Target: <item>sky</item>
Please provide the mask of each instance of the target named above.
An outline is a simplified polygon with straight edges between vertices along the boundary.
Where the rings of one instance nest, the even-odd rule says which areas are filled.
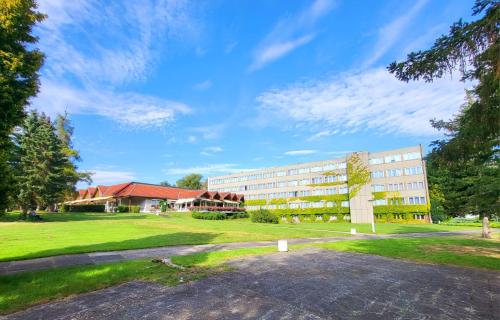
[[[145,0],[141,1],[39,0],[39,10],[49,16],[35,30],[46,59],[41,72],[41,87],[38,96],[32,99],[31,107],[52,116],[67,111],[75,128],[74,145],[81,153],[80,169],[93,172],[94,184],[109,184],[130,181],[157,183],[164,181],[174,182],[188,173],[199,173],[206,177],[239,172],[244,170],[335,158],[352,151],[379,151],[421,144],[427,152],[430,142],[443,136],[428,123],[431,118],[450,119],[463,103],[465,85],[456,74],[431,83],[399,81],[385,69],[392,61],[404,59],[410,51],[428,49],[437,37],[447,32],[451,24],[461,18],[470,20],[472,1],[448,0],[390,0],[384,1],[312,0],[308,1],[262,0],[220,1]]]

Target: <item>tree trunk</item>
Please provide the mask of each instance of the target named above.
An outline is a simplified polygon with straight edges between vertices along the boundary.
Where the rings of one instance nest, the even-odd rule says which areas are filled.
[[[27,211],[28,211],[25,207],[21,207],[21,219],[26,220],[27,216]]]
[[[486,214],[483,218],[482,223],[482,237],[485,238],[491,238],[490,226],[489,225],[489,220]]]

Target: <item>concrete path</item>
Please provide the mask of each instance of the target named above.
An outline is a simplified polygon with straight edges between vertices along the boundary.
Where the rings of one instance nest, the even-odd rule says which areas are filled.
[[[0,262],[0,275],[40,270],[52,268],[82,265],[90,265],[127,260],[162,257],[162,258],[181,255],[185,255],[202,252],[235,249],[240,248],[270,246],[276,245],[277,241],[262,241],[260,242],[249,242],[214,244],[173,246],[143,249],[101,252],[78,254],[63,255],[26,260],[4,262]],[[414,238],[419,237],[451,236],[471,234],[477,234],[481,232],[479,229],[472,231],[448,232],[419,233],[380,235],[360,234],[350,237],[307,238],[293,239],[288,240],[289,244],[298,244],[328,242],[346,240],[376,239],[410,237]]]
[[[221,274],[199,281],[172,287],[166,287],[156,283],[142,282],[133,282],[34,307],[5,317],[5,320],[48,319],[52,320],[75,319],[274,319],[468,319],[497,319],[500,314],[500,272],[475,269],[423,264],[370,255],[308,248],[287,253],[276,253],[231,262],[236,271]]]

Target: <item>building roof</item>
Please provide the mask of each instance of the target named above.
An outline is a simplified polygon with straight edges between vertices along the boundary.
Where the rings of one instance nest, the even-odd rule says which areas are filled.
[[[97,196],[102,197],[139,197],[174,200],[189,198],[202,198],[214,200],[225,199],[231,200],[236,199],[240,199],[244,196],[230,193],[222,193],[203,190],[193,190],[174,187],[165,186],[136,182],[128,182],[109,186],[101,185],[94,187],[90,187],[86,190],[79,190],[77,199],[83,199],[83,197],[92,198]]]

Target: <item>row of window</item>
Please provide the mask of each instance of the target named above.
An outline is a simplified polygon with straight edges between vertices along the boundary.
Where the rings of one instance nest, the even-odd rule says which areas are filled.
[[[281,192],[269,193],[265,193],[245,196],[245,200],[260,200],[271,199],[290,198],[310,196],[335,195],[333,194],[345,194],[348,192],[348,188],[346,186],[338,187],[334,187],[325,189],[305,190],[299,191]]]
[[[324,172],[341,169],[346,169],[347,165],[344,161],[340,163],[330,163],[323,166],[316,166],[312,167],[298,168],[286,170],[267,172],[260,173],[244,176],[223,178],[210,180],[210,184],[223,184],[239,182],[272,178],[276,177],[291,176],[301,174],[313,173],[320,172]]]
[[[295,202],[287,204],[279,204],[257,205],[250,205],[246,206],[246,209],[252,211],[250,210],[267,209],[271,210],[278,209],[298,209],[317,208],[334,207],[336,204],[333,202],[318,201],[320,202]],[[341,204],[342,207],[349,207],[349,201],[342,201]]]
[[[401,169],[394,169],[373,171],[371,174],[374,179],[378,178],[389,177],[396,177],[404,175],[402,174],[409,176],[409,175],[413,175],[422,174],[423,170],[421,166],[415,166],[417,167],[412,167]]]
[[[405,186],[406,186],[406,190],[419,190],[424,189],[424,182],[418,181],[420,182],[411,182],[404,184],[405,183],[387,184],[388,185],[380,184],[375,184],[371,186],[372,188],[372,192],[396,191],[401,191],[405,190]]]
[[[373,206],[385,205],[409,204],[411,205],[416,204],[426,204],[426,197],[420,196],[411,196],[413,197],[403,198],[405,197],[394,199],[378,199],[373,201]]]
[[[412,152],[410,153],[389,155],[384,157],[376,158],[369,159],[369,163],[372,165],[387,163],[391,163],[410,160],[421,159],[421,155],[420,152]]]
[[[335,182],[340,182],[347,181],[347,175],[341,175],[337,176],[335,175],[325,176],[317,177],[310,179],[293,180],[287,181],[282,181],[265,183],[249,185],[243,185],[232,187],[224,188],[216,189],[218,188],[213,189],[214,191],[225,192],[236,192],[253,190],[257,190],[279,188],[301,186],[306,186],[312,184],[330,183]]]

